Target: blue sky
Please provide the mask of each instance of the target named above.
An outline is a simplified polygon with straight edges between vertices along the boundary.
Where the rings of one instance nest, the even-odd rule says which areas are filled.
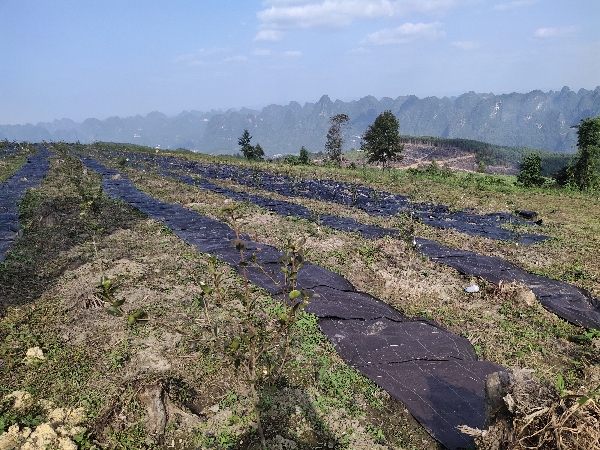
[[[315,102],[325,93],[334,99],[347,100],[372,95],[378,98],[413,94],[419,97],[459,95],[467,91],[501,93],[559,90],[565,85],[574,90],[593,89],[600,84],[600,0],[365,0],[163,0],[0,0],[0,124],[34,123],[67,117],[77,121],[90,117],[130,116],[158,110],[172,116],[182,111],[256,107],[272,103]]]

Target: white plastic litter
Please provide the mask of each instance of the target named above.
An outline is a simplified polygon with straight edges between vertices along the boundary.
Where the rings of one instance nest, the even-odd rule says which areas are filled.
[[[468,293],[474,293],[479,292],[479,286],[477,285],[472,285],[465,288],[464,291]]]

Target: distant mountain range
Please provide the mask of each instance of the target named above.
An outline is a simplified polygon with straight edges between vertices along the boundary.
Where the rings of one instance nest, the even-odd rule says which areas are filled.
[[[89,143],[96,141],[132,143],[165,149],[185,148],[206,153],[236,153],[239,149],[237,142],[244,129],[248,129],[253,137],[252,144],[260,143],[267,155],[298,153],[302,145],[313,153],[323,149],[331,115],[346,113],[351,118],[351,126],[346,133],[347,150],[360,147],[360,136],[382,111],[391,110],[400,120],[400,133],[404,135],[470,139],[501,145],[537,148],[552,152],[571,153],[575,151],[576,131],[570,127],[578,124],[580,118],[600,116],[600,86],[593,91],[582,89],[575,93],[565,86],[561,91],[517,93],[499,95],[470,92],[457,97],[429,97],[421,99],[415,96],[402,96],[395,99],[385,97],[379,100],[371,96],[348,102],[332,101],[326,94],[316,103],[272,105],[256,110],[244,108],[237,110],[201,112],[197,111],[185,111],[173,118],[157,112],[125,118],[113,117],[101,121],[91,118],[79,123],[66,119],[45,123],[18,125],[0,125],[0,139],[35,142],[46,141],[59,141]]]

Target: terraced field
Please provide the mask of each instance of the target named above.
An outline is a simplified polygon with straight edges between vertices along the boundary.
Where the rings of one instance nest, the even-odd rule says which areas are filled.
[[[318,167],[290,167],[265,163],[228,165],[202,155],[141,152],[126,148],[53,144],[45,179],[24,193],[19,203],[20,233],[12,228],[0,273],[2,300],[1,395],[27,392],[30,399],[18,414],[9,399],[3,401],[0,420],[5,440],[11,425],[15,439],[27,440],[23,428],[42,429],[81,448],[259,448],[262,433],[269,448],[469,448],[476,443],[456,426],[484,427],[485,376],[503,368],[528,368],[533,379],[564,391],[589,392],[600,384],[599,358],[598,197],[569,193],[518,190],[498,177],[447,181],[396,171],[381,174],[373,170],[334,170]],[[272,344],[254,366],[257,378],[247,379],[235,355],[249,324],[270,337],[284,329],[285,340]],[[282,251],[301,240],[303,254],[293,290],[284,288]],[[26,156],[39,159],[37,147],[24,147],[0,154],[5,181],[20,168]],[[293,304],[292,290],[308,300],[282,320],[282,297]],[[536,209],[542,225],[525,222],[510,214],[518,209]],[[51,421],[56,408],[84,415],[86,419]],[[252,323],[243,313],[244,300],[256,306]],[[479,287],[476,293],[463,292],[470,284]]]

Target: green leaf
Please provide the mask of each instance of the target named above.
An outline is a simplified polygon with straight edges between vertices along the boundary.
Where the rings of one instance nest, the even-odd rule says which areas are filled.
[[[578,402],[579,407],[583,406],[590,398],[585,396],[584,396],[580,398]]]
[[[123,316],[124,314],[117,308],[113,306],[110,306],[106,308],[106,309],[109,314],[116,316]]]
[[[557,380],[556,387],[561,397],[564,393],[565,382],[563,377],[562,374],[559,373],[557,376]]]
[[[204,294],[209,295],[211,295],[213,293],[213,289],[210,287],[206,285],[201,285],[201,288]]]
[[[204,295],[199,295],[194,298],[194,303],[199,307],[205,308],[207,305],[207,304],[203,296]]]
[[[292,313],[295,314],[299,311],[303,310],[306,307],[307,303],[308,302],[304,301],[298,303],[293,306]]]
[[[120,307],[121,306],[125,303],[125,299],[118,299],[120,300],[115,300],[112,304],[112,306],[116,307]]]
[[[108,296],[104,293],[103,292],[99,292],[95,294],[102,299],[102,300],[106,302],[111,303],[113,302],[112,298]]]
[[[294,290],[289,293],[289,297],[292,301],[293,300],[297,298],[301,295],[301,291],[297,290]]]
[[[144,320],[147,318],[147,314],[143,311],[142,310],[138,310],[128,316],[128,320],[129,324],[133,324],[137,322],[137,321]]]

